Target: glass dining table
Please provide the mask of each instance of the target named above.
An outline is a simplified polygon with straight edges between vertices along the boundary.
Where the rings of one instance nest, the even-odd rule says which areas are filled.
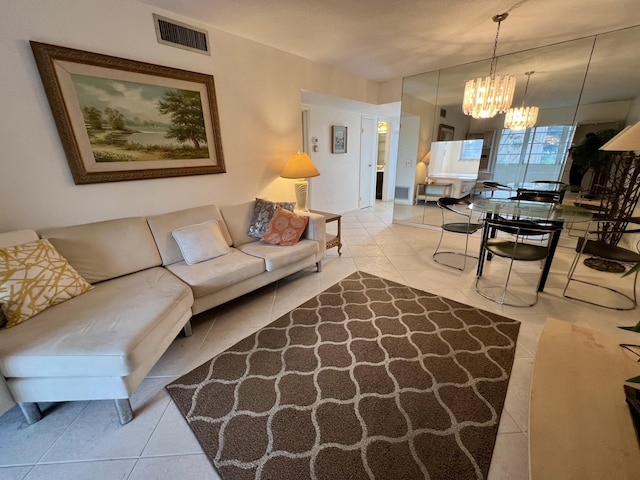
[[[587,222],[592,219],[592,211],[585,208],[570,205],[503,198],[475,198],[469,207],[473,210],[484,213],[490,218],[516,218],[530,220],[534,222],[551,222],[561,224]],[[561,234],[561,229],[551,236],[549,243],[549,254],[546,259],[537,289],[539,293],[543,291],[557,245]],[[481,253],[478,260],[477,275],[481,277],[486,257]],[[490,236],[496,234],[485,227],[483,230],[481,252],[486,241]]]

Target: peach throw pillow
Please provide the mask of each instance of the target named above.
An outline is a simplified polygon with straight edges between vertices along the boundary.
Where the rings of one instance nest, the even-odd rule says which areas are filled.
[[[296,244],[299,240],[308,224],[309,216],[298,215],[279,206],[276,206],[275,212],[262,239],[264,241],[270,244],[288,246]]]

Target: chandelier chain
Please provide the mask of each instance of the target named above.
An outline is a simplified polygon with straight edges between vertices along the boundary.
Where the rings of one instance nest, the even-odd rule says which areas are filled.
[[[497,62],[497,58],[496,56],[500,27],[502,20],[509,14],[500,14],[502,15],[497,15],[493,18],[497,23],[497,29],[495,38],[494,43],[493,54],[490,67],[490,77],[494,79],[495,73],[495,67]]]
[[[524,73],[527,75],[527,81],[525,87],[523,99],[522,103],[522,107],[526,106],[525,105],[529,83],[531,76],[534,72],[528,72]]]

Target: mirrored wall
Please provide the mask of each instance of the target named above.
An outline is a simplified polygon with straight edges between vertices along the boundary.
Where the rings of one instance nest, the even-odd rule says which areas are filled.
[[[397,163],[394,215],[395,222],[440,225],[440,215],[434,201],[441,196],[470,196],[478,182],[489,180],[514,186],[536,180],[567,180],[571,145],[581,141],[587,133],[610,127],[620,129],[628,123],[640,120],[640,51],[640,26],[625,29],[498,57],[496,70],[498,74],[508,74],[516,76],[516,89],[512,106],[522,106],[527,80],[526,72],[531,72],[526,98],[526,106],[537,106],[540,110],[535,128],[520,132],[504,130],[504,113],[490,119],[475,119],[462,113],[462,101],[465,84],[469,79],[488,76],[490,68],[490,59],[407,77],[403,82],[401,123]],[[448,153],[447,162],[458,162],[444,175],[440,170],[443,148]],[[477,171],[470,173],[471,157],[479,148]],[[481,140],[464,152],[462,140]],[[453,158],[450,153],[454,151],[461,156]]]

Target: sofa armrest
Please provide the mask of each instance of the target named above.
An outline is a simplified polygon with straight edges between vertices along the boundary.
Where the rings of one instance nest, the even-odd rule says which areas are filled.
[[[325,256],[326,250],[326,229],[325,216],[309,212],[302,212],[296,211],[297,214],[309,216],[309,223],[303,234],[303,238],[317,241],[319,244],[319,250],[316,261],[320,261]]]

